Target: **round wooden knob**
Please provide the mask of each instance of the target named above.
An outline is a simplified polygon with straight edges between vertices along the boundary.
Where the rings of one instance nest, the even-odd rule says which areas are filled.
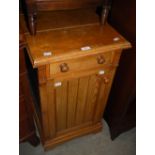
[[[108,77],[104,77],[104,82],[105,84],[109,83],[110,79]]]
[[[105,58],[102,56],[98,56],[97,59],[98,64],[103,64],[105,62]]]
[[[60,65],[60,68],[61,72],[67,72],[69,69],[68,65],[65,63],[64,63]]]

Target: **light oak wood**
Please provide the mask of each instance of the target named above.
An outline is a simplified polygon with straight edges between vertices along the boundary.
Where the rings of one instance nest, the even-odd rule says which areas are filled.
[[[68,100],[67,97],[68,99],[67,95],[68,91],[66,90],[68,89],[67,86],[68,85],[67,81],[64,81],[62,84],[62,86],[56,88],[56,115],[57,119],[56,117],[57,121],[57,131],[59,131],[63,130],[67,128],[67,105],[68,107],[67,100]]]
[[[76,103],[77,101],[76,116],[75,120],[76,124],[77,125],[82,124],[83,122],[85,109],[86,107],[86,103],[87,91],[88,87],[89,77],[84,77],[82,78],[79,79],[78,91],[78,95]]]
[[[77,79],[74,79],[70,80],[68,87],[69,87],[68,90],[68,111],[67,116],[68,114],[67,119],[67,128],[69,128],[74,127],[75,123],[76,112],[77,104],[78,90],[79,80]]]
[[[44,145],[44,149],[47,150],[48,150],[54,147],[59,144],[64,143],[64,142],[80,136],[87,135],[85,134],[95,133],[101,131],[102,127],[102,123],[101,122],[97,123],[97,124],[84,127],[81,127],[74,130],[66,133],[60,136],[58,136],[48,141],[46,141],[46,143]]]
[[[48,103],[47,92],[47,88],[46,84],[42,84],[44,85],[40,85],[39,89],[40,91],[40,100],[41,98],[40,102],[44,104],[41,104],[41,110],[42,124],[43,134],[44,132],[43,137],[46,139],[50,138],[49,137],[49,126],[48,122],[49,124],[48,109]]]
[[[77,71],[82,71],[94,68],[94,69],[96,68],[100,68],[106,65],[107,65],[107,66],[112,64],[112,60],[113,56],[112,52],[106,52],[102,54],[98,54],[93,56],[89,56],[73,60],[68,60],[57,63],[54,63],[50,64],[50,77],[53,78],[57,76],[63,76],[65,73],[64,72],[72,74],[71,73],[79,72]],[[62,71],[62,70],[61,66],[64,65],[65,63],[67,67],[66,68],[65,67],[66,71]],[[104,60],[104,62],[102,63],[98,63],[99,60],[98,59],[102,57]]]
[[[73,132],[73,133],[84,128],[92,127],[92,125],[97,126],[95,125],[101,121],[102,115],[106,105],[106,100],[107,100],[115,70],[113,69],[103,75],[93,74],[86,76],[81,76],[78,78],[75,77],[67,80],[62,77],[53,81],[49,80],[46,85],[47,90],[43,89],[44,84],[40,84],[40,91],[42,95],[40,96],[43,100],[44,98],[48,99],[40,102],[45,106],[41,108],[44,110],[42,111],[43,115],[43,128],[45,128],[42,133],[44,136],[44,148],[47,149],[55,146],[57,142],[54,144],[55,139]],[[61,82],[61,86],[55,87],[55,82]],[[65,139],[61,139],[60,143],[66,140]],[[46,111],[42,108],[48,107]],[[108,78],[108,82],[105,81],[105,78]],[[76,137],[76,134],[71,136]],[[48,148],[45,143],[48,143]],[[119,52],[115,54],[121,54]],[[43,94],[46,92],[48,94]],[[91,131],[89,129],[88,133]]]
[[[90,121],[92,121],[93,117],[93,114],[95,107],[97,97],[99,85],[98,86],[96,75],[92,75],[89,80],[89,82],[87,94],[87,98],[86,105],[84,113],[84,120],[85,122]]]
[[[70,60],[77,58],[79,58],[96,54],[100,54],[102,53],[120,49],[120,48],[124,49],[129,47],[131,46],[129,42],[128,42],[109,25],[104,26],[104,29],[99,26],[99,24],[92,24],[90,25],[82,26],[66,28],[55,29],[38,33],[37,36],[34,37],[30,35],[26,35],[27,42],[29,46],[29,50],[28,52],[32,63],[34,67],[37,67],[43,65],[61,61]],[[81,48],[86,46],[90,46],[91,49],[86,51],[81,51]],[[44,56],[44,52],[51,52],[51,56]],[[114,38],[119,38],[119,40],[114,42]]]
[[[122,50],[123,49],[132,47],[128,41],[127,41],[108,24],[102,28],[96,22],[88,25],[74,26],[63,28],[55,28],[37,33],[36,37],[26,34],[28,54],[31,61],[32,65],[38,69],[38,83],[40,95],[40,105],[41,117],[40,121],[41,127],[40,132],[45,150],[55,146],[70,139],[90,133],[100,131],[102,127],[101,121],[111,87],[112,83]],[[49,52],[50,50],[52,55],[44,56],[44,52]],[[90,48],[90,50],[81,51],[81,47]]]
[[[48,111],[49,123],[48,121],[49,125],[49,134],[50,138],[55,137],[56,133],[56,113],[55,108],[56,110],[55,94],[53,82],[49,82],[47,83],[47,87],[48,97],[47,95],[48,101]]]

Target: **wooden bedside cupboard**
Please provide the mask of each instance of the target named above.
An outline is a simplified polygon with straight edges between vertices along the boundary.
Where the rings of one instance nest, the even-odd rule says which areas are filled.
[[[122,50],[131,47],[130,43],[114,30],[111,26],[107,24],[102,29],[99,23],[91,23],[93,24],[61,28],[55,28],[38,32],[36,36],[32,36],[27,33],[26,35],[27,47],[27,52],[30,60],[33,67],[37,69],[37,73],[36,77],[38,82],[37,84],[39,92],[39,96],[40,102],[37,106],[39,110],[36,111],[36,121],[41,136],[41,140],[45,150],[46,150],[70,139],[90,133],[94,133],[99,131],[103,128],[101,122],[104,111],[112,83]]]

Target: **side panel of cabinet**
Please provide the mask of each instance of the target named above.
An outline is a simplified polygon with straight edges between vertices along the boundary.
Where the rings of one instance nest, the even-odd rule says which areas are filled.
[[[115,73],[116,70],[115,69],[113,70],[107,75],[101,78],[100,76],[98,79],[99,87],[99,91],[96,104],[95,110],[93,118],[93,123],[95,124],[100,121],[103,115],[107,102],[108,97],[110,92],[113,80]]]

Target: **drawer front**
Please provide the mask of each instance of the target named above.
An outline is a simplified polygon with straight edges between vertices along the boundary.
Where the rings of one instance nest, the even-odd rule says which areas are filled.
[[[92,56],[89,56],[72,60],[67,60],[62,62],[50,64],[49,72],[50,78],[54,78],[60,76],[62,76],[66,74],[72,74],[81,71],[86,71],[96,69],[102,68],[111,64],[113,59],[113,52],[109,52],[105,53]]]

